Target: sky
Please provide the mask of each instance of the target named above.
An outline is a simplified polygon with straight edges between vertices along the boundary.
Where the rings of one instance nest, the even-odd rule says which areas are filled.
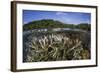
[[[65,23],[70,24],[74,24],[87,23],[91,24],[91,13],[87,13],[77,12],[67,12],[53,11],[43,11],[29,10],[23,10],[23,24],[29,23],[29,22],[37,20],[47,19],[51,19],[59,21]]]

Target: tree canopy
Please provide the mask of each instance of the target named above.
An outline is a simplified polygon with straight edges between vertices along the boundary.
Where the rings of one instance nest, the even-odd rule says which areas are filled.
[[[23,25],[23,29],[24,31],[29,30],[43,28],[68,28],[75,29],[73,28],[82,29],[88,31],[92,30],[91,29],[91,28],[90,24],[86,23],[81,23],[76,25],[74,24],[68,24],[58,21],[56,21],[52,19],[45,19],[41,20],[33,21]]]

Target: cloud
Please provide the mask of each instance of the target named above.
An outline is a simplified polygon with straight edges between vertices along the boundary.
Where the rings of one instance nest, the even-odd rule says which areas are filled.
[[[61,12],[56,12],[56,15],[67,15],[67,13]]]

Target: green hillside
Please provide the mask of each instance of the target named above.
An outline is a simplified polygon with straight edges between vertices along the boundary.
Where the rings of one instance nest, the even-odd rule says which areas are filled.
[[[56,21],[52,19],[45,19],[41,20],[33,21],[23,25],[23,29],[24,31],[29,30],[40,28],[73,28],[71,29],[76,28],[85,30],[90,31],[91,27],[90,29],[90,24],[85,23],[77,24],[78,25],[70,24],[66,24],[59,21]]]

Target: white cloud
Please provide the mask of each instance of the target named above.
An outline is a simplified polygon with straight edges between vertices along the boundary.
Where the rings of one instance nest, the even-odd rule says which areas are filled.
[[[67,13],[61,12],[56,12],[56,15],[67,15]]]

